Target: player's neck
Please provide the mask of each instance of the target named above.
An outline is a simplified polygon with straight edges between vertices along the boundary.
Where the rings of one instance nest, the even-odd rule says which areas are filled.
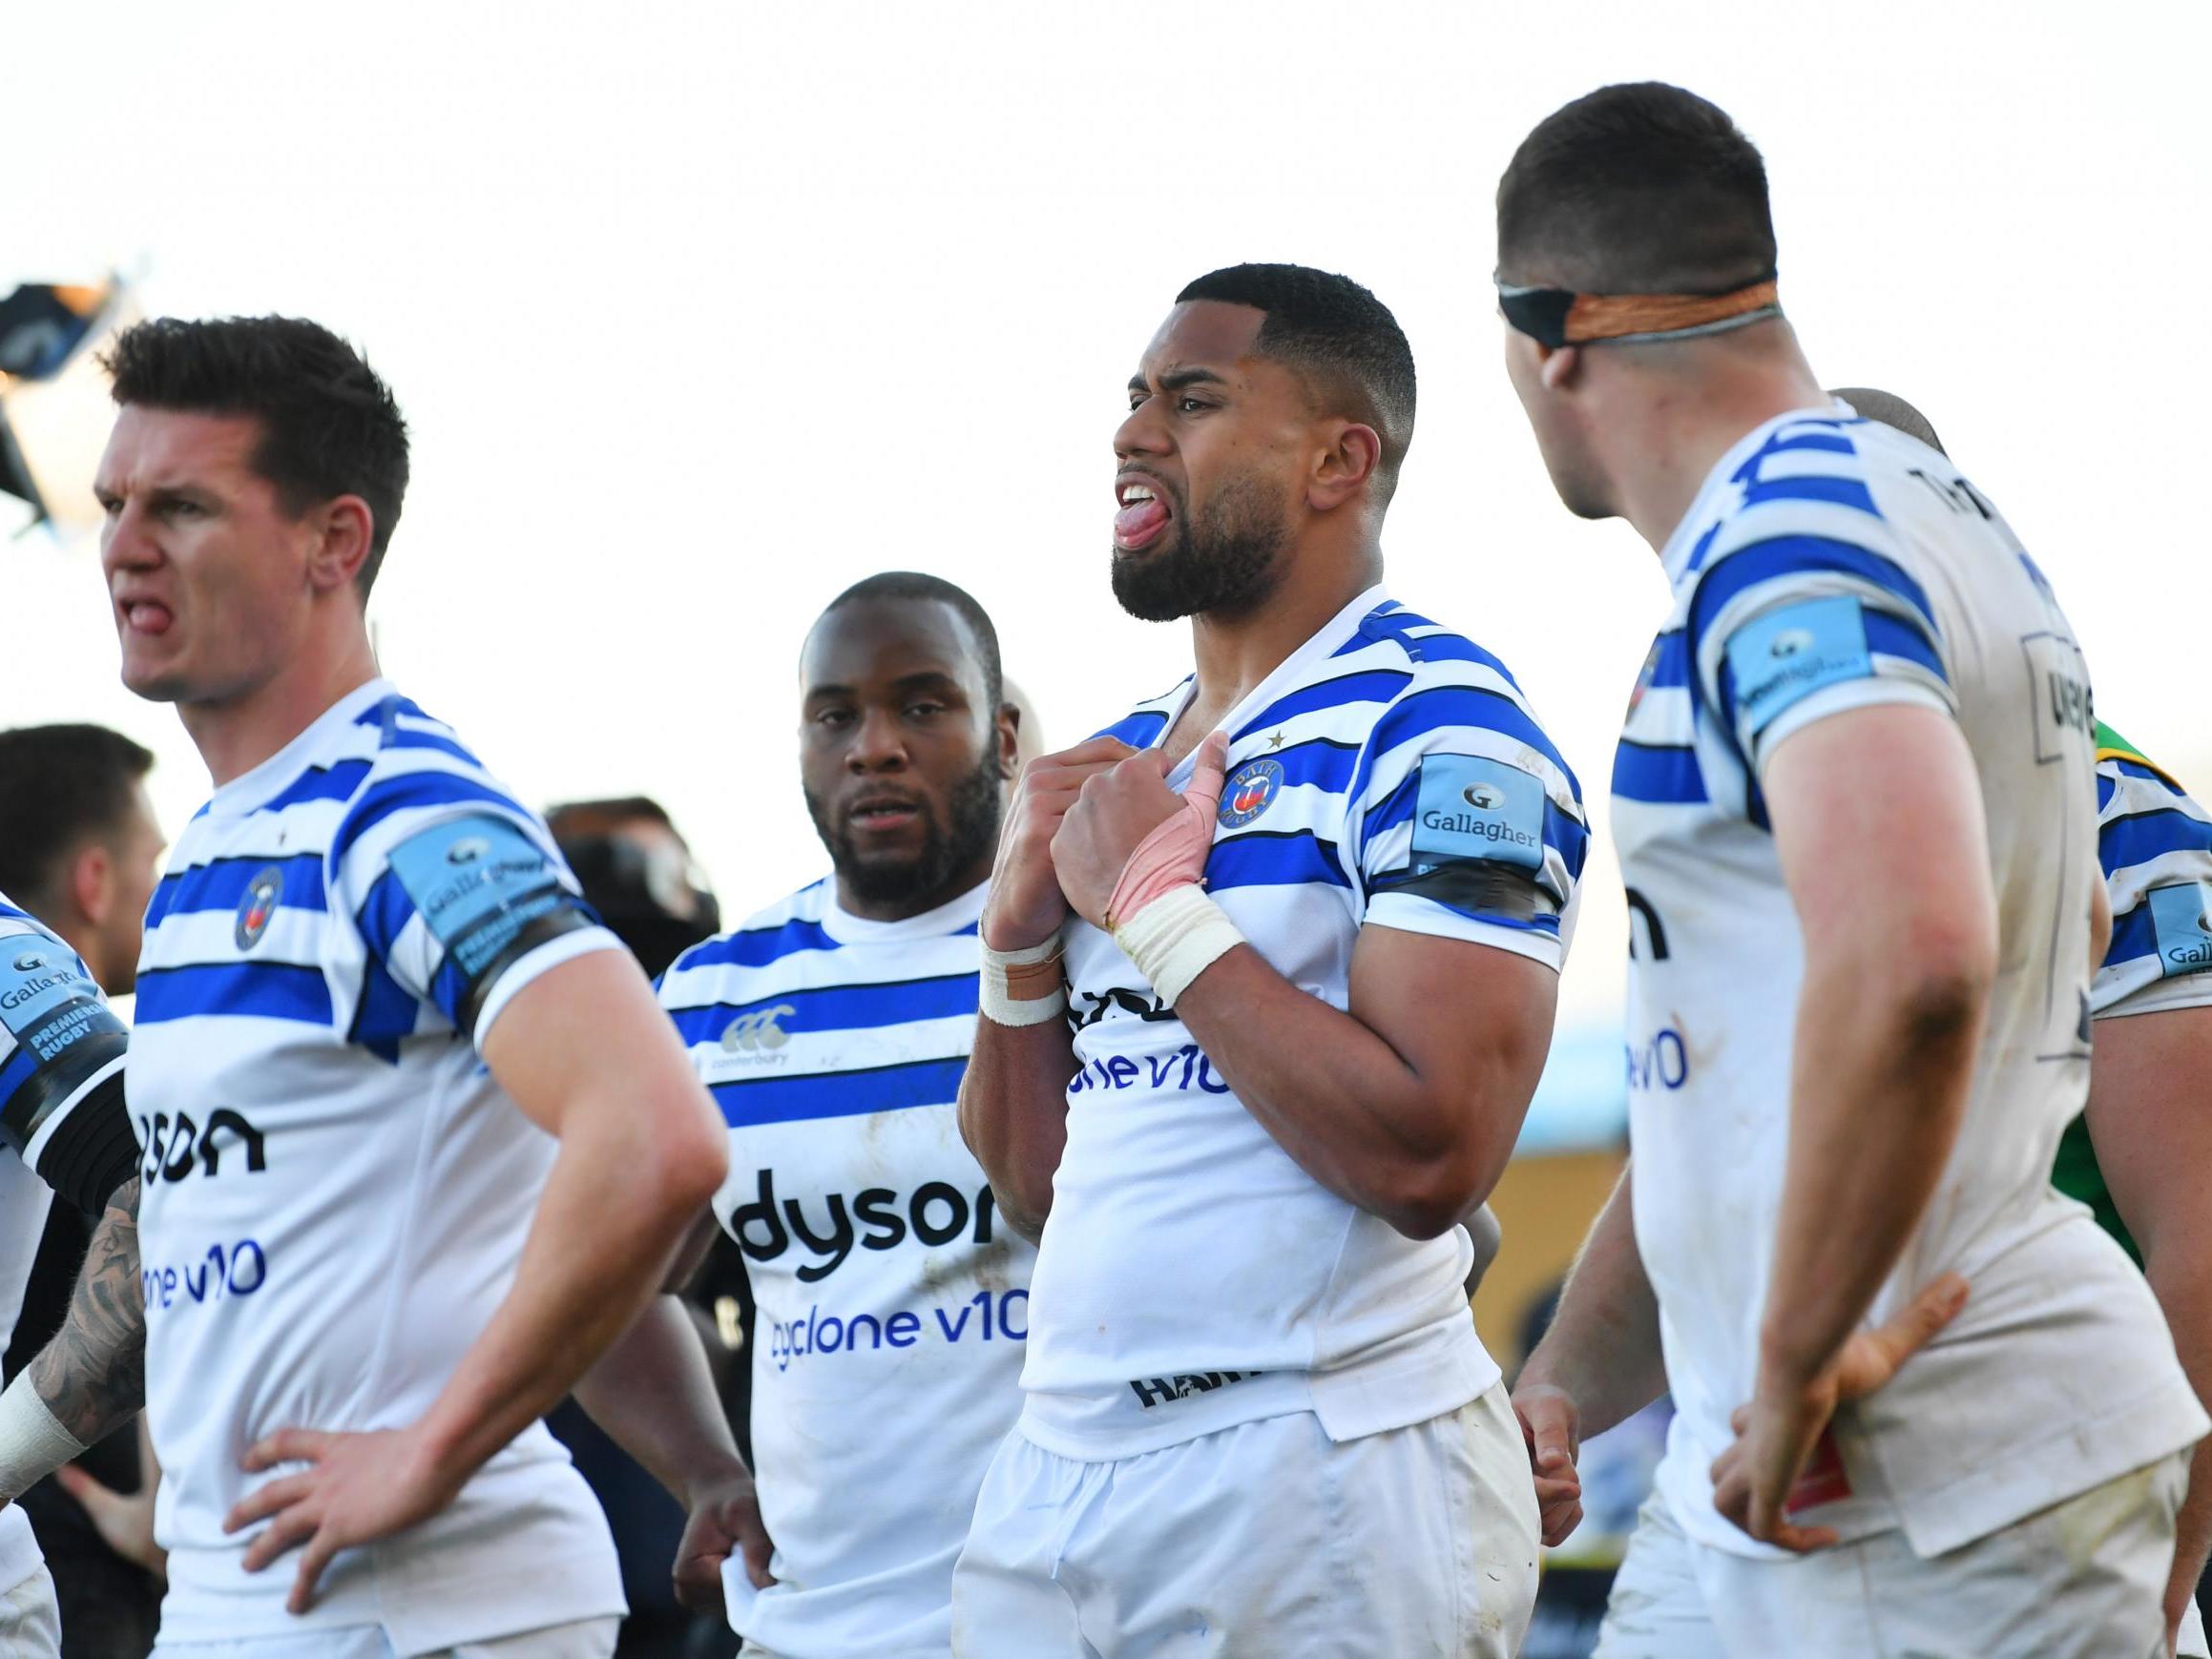
[[[365,632],[355,631],[328,651],[310,644],[268,680],[239,696],[218,702],[184,702],[177,705],[180,718],[208,767],[213,784],[219,789],[275,756],[343,697],[377,676],[378,667]]]
[[[1716,463],[1748,433],[1776,417],[1796,410],[1826,407],[1830,401],[1791,340],[1784,338],[1782,349],[1748,359],[1721,356],[1705,373],[1650,378],[1631,420],[1621,423],[1613,469],[1617,508],[1656,553],[1661,553],[1694,503]]]
[[[1251,611],[1233,613],[1206,612],[1192,617],[1196,683],[1192,698],[1166,745],[1177,756],[1196,747],[1206,732],[1360,593],[1382,580],[1383,562],[1378,541],[1365,537],[1351,550],[1298,549],[1289,555],[1289,569],[1281,584]]]

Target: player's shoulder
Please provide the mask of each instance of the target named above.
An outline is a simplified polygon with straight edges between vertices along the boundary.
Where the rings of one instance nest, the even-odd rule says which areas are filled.
[[[332,837],[328,854],[336,863],[365,854],[376,857],[426,822],[470,816],[470,809],[507,822],[542,850],[552,844],[542,819],[493,775],[449,725],[427,713],[411,700],[394,691],[353,716],[349,743],[360,746],[365,761]]]
[[[1723,480],[1711,513],[1689,553],[1686,573],[1701,585],[1714,582],[1721,567],[1755,549],[1765,561],[1786,559],[1789,543],[1811,542],[1861,548],[1893,556],[1903,541],[1896,527],[1896,491],[1912,468],[1911,450],[1936,461],[1941,458],[1903,433],[1840,409],[1830,413],[1801,413],[1770,422],[1744,449]]]
[[[664,1003],[679,1002],[703,981],[771,967],[803,952],[833,950],[838,944],[823,925],[830,895],[830,878],[825,876],[742,920],[738,925],[688,948],[677,957],[661,978],[661,995]]]
[[[1462,684],[1498,691],[1523,702],[1520,686],[1504,660],[1468,634],[1391,598],[1375,606],[1361,618],[1350,638],[1332,654],[1331,668],[1339,672],[1365,669],[1401,672],[1407,677],[1391,697],[1392,701],[1431,687]]]
[[[2179,807],[2201,819],[2206,815],[2174,775],[2129,742],[2103,720],[2097,721],[2094,731],[2101,818],[2108,818],[2129,812],[2139,812],[2161,803]]]

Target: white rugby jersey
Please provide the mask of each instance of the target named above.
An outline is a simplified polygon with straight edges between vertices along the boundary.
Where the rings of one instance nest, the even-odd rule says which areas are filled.
[[[220,1523],[234,1502],[276,1474],[246,1477],[238,1465],[247,1446],[275,1429],[367,1430],[405,1427],[424,1415],[507,1292],[557,1146],[503,1095],[477,1054],[485,1033],[515,992],[560,962],[618,944],[590,920],[543,824],[487,775],[450,733],[378,679],[344,696],[277,755],[220,788],[178,840],[148,911],[127,1083],[144,1151],[139,1238],[147,1310],[147,1414],[162,1469],[156,1534],[170,1553],[162,1640],[180,1642],[378,1624],[402,1656],[624,1609],[605,1519],[559,1443],[534,1423],[472,1477],[449,1509],[405,1533],[336,1558],[304,1619],[283,1610],[294,1557],[249,1577],[239,1563],[255,1530],[225,1537]]]
[[[1338,1441],[1422,1421],[1471,1400],[1499,1377],[1475,1333],[1463,1287],[1471,1249],[1462,1231],[1416,1241],[1321,1187],[1243,1108],[1185,1028],[1108,935],[1075,918],[1064,931],[1077,1072],[1068,1089],[1067,1141],[1039,1253],[1021,1428],[1046,1450],[1088,1461],[1130,1456],[1262,1417],[1309,1409]],[[1576,782],[1502,663],[1470,640],[1401,608],[1378,588],[1363,592],[1281,664],[1221,723],[1233,741],[1206,875],[1208,892],[1270,964],[1307,993],[1343,1009],[1355,939],[1369,924],[1473,942],[1559,966],[1588,839]],[[1133,746],[1157,746],[1189,699],[1190,680],[1110,728]],[[1190,780],[1188,756],[1168,777],[1179,791]]]
[[[942,1659],[949,1650],[950,1577],[989,1461],[1016,1418],[1033,1251],[999,1221],[986,1178],[959,1133],[955,1101],[975,1029],[982,886],[927,914],[887,923],[843,912],[826,879],[677,959],[659,993],[730,1127],[731,1171],[714,1209],[743,1251],[759,1312],[753,1349],[752,1435],[762,1512],[776,1549],[777,1579],[740,1626],[751,1642],[786,1659]]]
[[[130,1121],[122,1097],[126,1031],[75,950],[0,894],[0,1349],[6,1349],[19,1315],[54,1190],[98,1213],[107,1195],[136,1164]],[[0,1507],[0,1596],[36,1569],[42,1560],[31,1527],[18,1505]]]
[[[2189,1443],[2205,1426],[2148,1287],[2085,1212],[2051,1188],[2053,1150],[2087,1095],[2089,924],[2097,864],[2091,696],[2079,652],[2051,589],[1990,504],[1937,452],[1838,405],[1767,421],[1722,458],[1662,555],[1676,601],[1638,682],[1613,776],[1613,815],[1632,914],[1628,1053],[1638,1243],[1658,1296],[1676,1418],[1659,1485],[1693,1539],[1744,1554],[1763,1550],[1713,1510],[1707,1465],[1733,1440],[1726,1419],[1752,1393],[1784,1168],[1802,940],[1758,788],[1760,762],[1789,734],[1830,714],[1880,703],[1917,703],[1955,717],[1973,756],[1986,808],[2000,931],[1999,973],[1959,1139],[1925,1217],[1868,1315],[1877,1321],[1944,1269],[1962,1271],[1972,1289],[1961,1316],[1881,1392],[1838,1416],[1829,1489],[1845,1495],[1801,1513],[1853,1537],[1898,1523],[1922,1555],[1950,1549]]]
[[[2107,729],[2098,727],[2097,787],[2099,858],[2107,880],[2114,920],[2112,942],[2091,994],[2097,1018],[2212,1004],[2212,817],[2178,784]]]

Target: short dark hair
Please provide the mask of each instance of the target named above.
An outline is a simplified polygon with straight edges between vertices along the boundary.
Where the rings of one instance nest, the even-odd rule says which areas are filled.
[[[1004,680],[997,632],[987,612],[967,591],[943,578],[926,572],[896,570],[876,573],[847,588],[824,608],[824,618],[849,604],[866,601],[907,601],[940,602],[949,607],[966,621],[979,653],[989,715],[994,716],[1004,698]]]
[[[1176,301],[1210,301],[1254,307],[1266,315],[1254,342],[1261,353],[1304,372],[1322,402],[1376,428],[1382,442],[1379,474],[1385,501],[1393,489],[1415,426],[1417,378],[1410,345],[1392,313],[1371,291],[1347,277],[1294,263],[1246,263],[1216,270],[1184,285]]]
[[[365,598],[372,585],[400,515],[409,473],[407,426],[388,387],[346,342],[318,323],[303,319],[269,316],[193,321],[166,317],[140,322],[123,333],[104,359],[116,404],[177,411],[255,416],[263,428],[253,466],[276,489],[287,511],[299,514],[317,503],[350,494],[366,503],[372,519],[371,549],[356,578]]]
[[[0,889],[20,904],[32,908],[55,899],[63,861],[88,838],[122,827],[131,806],[133,788],[150,772],[155,760],[150,751],[117,732],[94,724],[52,724],[0,731]]]
[[[1569,104],[1539,123],[1519,146],[1499,183],[1496,201],[1499,271],[1507,280],[1596,294],[1718,294],[1773,276],[1777,253],[1764,166],[1759,152],[1722,110],[1687,91],[1663,82],[1607,86]]]

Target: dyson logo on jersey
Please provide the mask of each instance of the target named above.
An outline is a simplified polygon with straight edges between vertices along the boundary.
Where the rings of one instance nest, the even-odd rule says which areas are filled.
[[[787,1198],[778,1207],[772,1170],[762,1169],[758,1176],[758,1199],[732,1212],[727,1225],[747,1256],[763,1263],[780,1257],[795,1244],[818,1259],[798,1266],[795,1276],[806,1283],[820,1282],[843,1265],[856,1246],[877,1252],[896,1248],[909,1236],[928,1247],[947,1246],[965,1234],[978,1246],[991,1242],[994,1201],[988,1184],[970,1196],[943,1180],[927,1182],[906,1196],[889,1188],[866,1188],[848,1200],[843,1193],[829,1193],[822,1202],[827,1224],[819,1228],[802,1199]]]
[[[1641,1045],[1626,1044],[1627,1084],[1632,1092],[1659,1088],[1670,1091],[1683,1088],[1691,1071],[1685,1041],[1680,1029],[1664,1027]]]
[[[141,1175],[148,1184],[160,1180],[177,1183],[192,1175],[197,1165],[210,1179],[220,1173],[225,1144],[242,1151],[244,1172],[261,1172],[266,1169],[265,1136],[241,1114],[230,1109],[217,1109],[202,1130],[188,1113],[178,1113],[173,1124],[167,1113],[137,1117],[139,1141],[146,1153]]]

